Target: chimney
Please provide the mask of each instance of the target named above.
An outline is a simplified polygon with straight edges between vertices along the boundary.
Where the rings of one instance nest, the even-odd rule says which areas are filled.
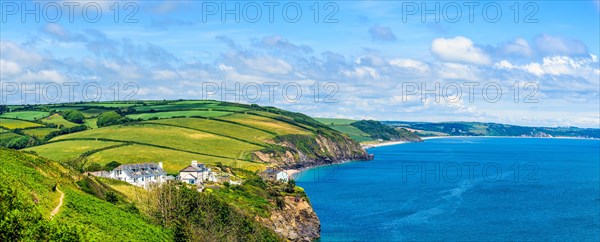
[[[197,160],[192,160],[191,165],[193,166],[197,166],[198,163]]]
[[[163,167],[163,162],[159,162],[158,165],[162,170]]]

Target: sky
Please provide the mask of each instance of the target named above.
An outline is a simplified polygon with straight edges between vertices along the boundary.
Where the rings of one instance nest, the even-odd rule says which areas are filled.
[[[505,123],[530,126],[559,126],[600,127],[600,5],[598,0],[584,1],[321,1],[70,1],[1,1],[0,7],[0,104],[48,103],[78,101],[152,99],[211,99],[274,106],[318,117],[439,122],[444,121],[476,121]]]

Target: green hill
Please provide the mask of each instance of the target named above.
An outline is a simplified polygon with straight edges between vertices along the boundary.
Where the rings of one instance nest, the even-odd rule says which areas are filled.
[[[207,194],[198,193],[196,190],[174,184],[167,184],[156,190],[147,191],[120,181],[83,175],[69,167],[56,162],[27,153],[4,148],[0,148],[0,226],[0,241],[27,241],[32,240],[51,241],[150,241],[193,240],[200,238],[210,241],[277,241],[282,239],[253,218],[256,214],[267,213],[275,207],[268,202],[271,195],[258,195],[269,193],[251,184],[242,185],[239,189],[253,189],[257,192],[237,192],[229,189]],[[252,206],[244,205],[243,201],[253,202],[253,199],[262,199],[263,203]],[[237,206],[252,209],[259,207],[264,210],[253,212],[245,212]],[[236,198],[233,202],[226,200],[230,197]],[[255,179],[257,175],[247,174]]]
[[[457,136],[513,136],[536,137],[570,137],[593,138],[600,138],[600,129],[569,127],[531,127],[493,123],[469,122],[443,122],[439,123],[419,122],[386,121],[384,123],[395,126],[415,130],[422,136],[444,136],[448,135]]]
[[[82,240],[146,240],[157,241],[202,238],[209,241],[276,241],[285,238],[311,240],[318,237],[319,223],[302,189],[294,185],[263,181],[257,174],[268,167],[295,168],[370,158],[357,142],[346,135],[305,115],[276,108],[211,101],[189,100],[141,101],[79,103],[11,106],[0,120],[0,146],[22,150],[18,152],[3,149],[2,162],[28,167],[32,161],[42,162],[30,169],[28,174],[16,176],[18,168],[4,171],[4,178],[16,184],[25,183],[8,192],[18,192],[30,207],[40,211],[44,218],[41,223],[67,228]],[[243,184],[213,183],[202,193],[177,183],[169,184],[149,192],[121,182],[84,175],[86,171],[109,169],[115,164],[161,162],[168,173],[174,175],[190,164],[190,160],[195,160]],[[62,193],[65,199],[57,215],[49,223],[50,213],[59,203]],[[41,187],[33,189],[38,182]],[[40,240],[55,240],[45,237]]]
[[[155,162],[162,161],[168,172],[174,174],[189,164],[190,160],[198,160],[204,163],[214,165],[221,164],[253,171],[262,170],[268,166],[297,167],[354,159],[367,159],[366,154],[352,138],[357,134],[343,135],[341,129],[329,127],[303,114],[290,112],[272,107],[264,107],[206,100],[174,100],[162,101],[97,102],[41,105],[10,106],[10,111],[2,115],[10,118],[1,119],[0,126],[7,128],[0,138],[0,144],[6,147],[21,149],[34,152],[42,156],[62,161],[78,160],[83,168],[95,163],[103,165],[113,161],[121,163]],[[83,116],[84,120],[78,120],[81,124],[76,124],[68,121],[61,116],[72,110]],[[34,114],[39,116],[43,113],[46,118],[33,119]],[[318,145],[306,146],[310,142]]]
[[[369,143],[375,141],[394,141],[398,140],[405,141],[420,141],[420,137],[416,134],[403,128],[395,128],[391,126],[383,124],[377,121],[369,120],[362,120],[360,121],[348,119],[322,118],[317,118],[318,121],[338,131],[347,135],[358,142],[362,142]]]

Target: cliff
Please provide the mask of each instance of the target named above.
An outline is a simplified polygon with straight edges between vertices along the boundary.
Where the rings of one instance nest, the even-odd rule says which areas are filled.
[[[278,136],[273,142],[272,147],[254,153],[255,157],[261,161],[270,163],[281,168],[290,169],[299,169],[308,167],[338,163],[351,160],[369,160],[373,158],[355,141],[347,137],[340,134],[328,135],[301,135],[293,134],[289,135]]]
[[[300,198],[291,196],[287,196],[283,199],[285,204],[283,208],[272,211],[270,218],[258,218],[263,224],[288,240],[293,241],[312,241],[320,237],[320,222],[316,214],[313,210],[309,202],[304,198]]]

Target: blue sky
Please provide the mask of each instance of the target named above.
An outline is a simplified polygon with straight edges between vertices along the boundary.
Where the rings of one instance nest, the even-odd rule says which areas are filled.
[[[232,1],[55,1],[26,2],[4,1],[0,4],[1,29],[0,79],[3,83],[3,103],[36,102],[30,95],[12,94],[12,83],[24,84],[29,88],[35,88],[35,83],[81,83],[80,87],[93,82],[103,89],[101,100],[115,99],[111,89],[116,81],[121,89],[127,83],[134,83],[139,87],[133,99],[152,99],[207,98],[207,84],[218,83],[231,89],[239,82],[238,97],[215,94],[210,98],[270,105],[322,117],[369,118],[385,120],[434,121],[485,121],[538,126],[563,126],[600,127],[600,71],[598,58],[600,50],[599,2],[595,1],[551,1],[537,2],[507,1],[470,3],[443,1],[349,1],[338,2],[316,1],[281,2],[273,5],[273,21],[269,20],[270,2]],[[443,97],[438,100],[432,95],[409,94],[408,86],[433,89],[440,84],[438,91]],[[283,98],[284,85],[302,88],[302,98]],[[244,96],[244,86],[256,91],[255,84],[261,85],[261,98]],[[488,90],[499,87],[503,95],[496,101]],[[278,83],[271,100],[265,83]],[[321,98],[314,100],[315,82],[319,84]],[[239,12],[222,16],[225,8],[236,11],[237,4]],[[74,17],[69,19],[69,4],[73,5]],[[115,23],[115,6],[119,6],[119,17]],[[519,82],[519,94],[515,94],[514,82]],[[64,89],[60,101],[69,101]],[[476,84],[471,94],[466,83]],[[76,90],[75,100],[84,99]],[[96,15],[95,8],[103,9],[101,15]],[[317,23],[315,19],[315,8],[319,9]],[[334,89],[334,97],[324,97]],[[303,15],[296,15],[296,8],[301,9]],[[257,19],[256,9],[263,14]],[[25,7],[31,13],[23,15]],[[481,95],[487,90],[487,99]],[[63,14],[56,15],[56,8]]]

